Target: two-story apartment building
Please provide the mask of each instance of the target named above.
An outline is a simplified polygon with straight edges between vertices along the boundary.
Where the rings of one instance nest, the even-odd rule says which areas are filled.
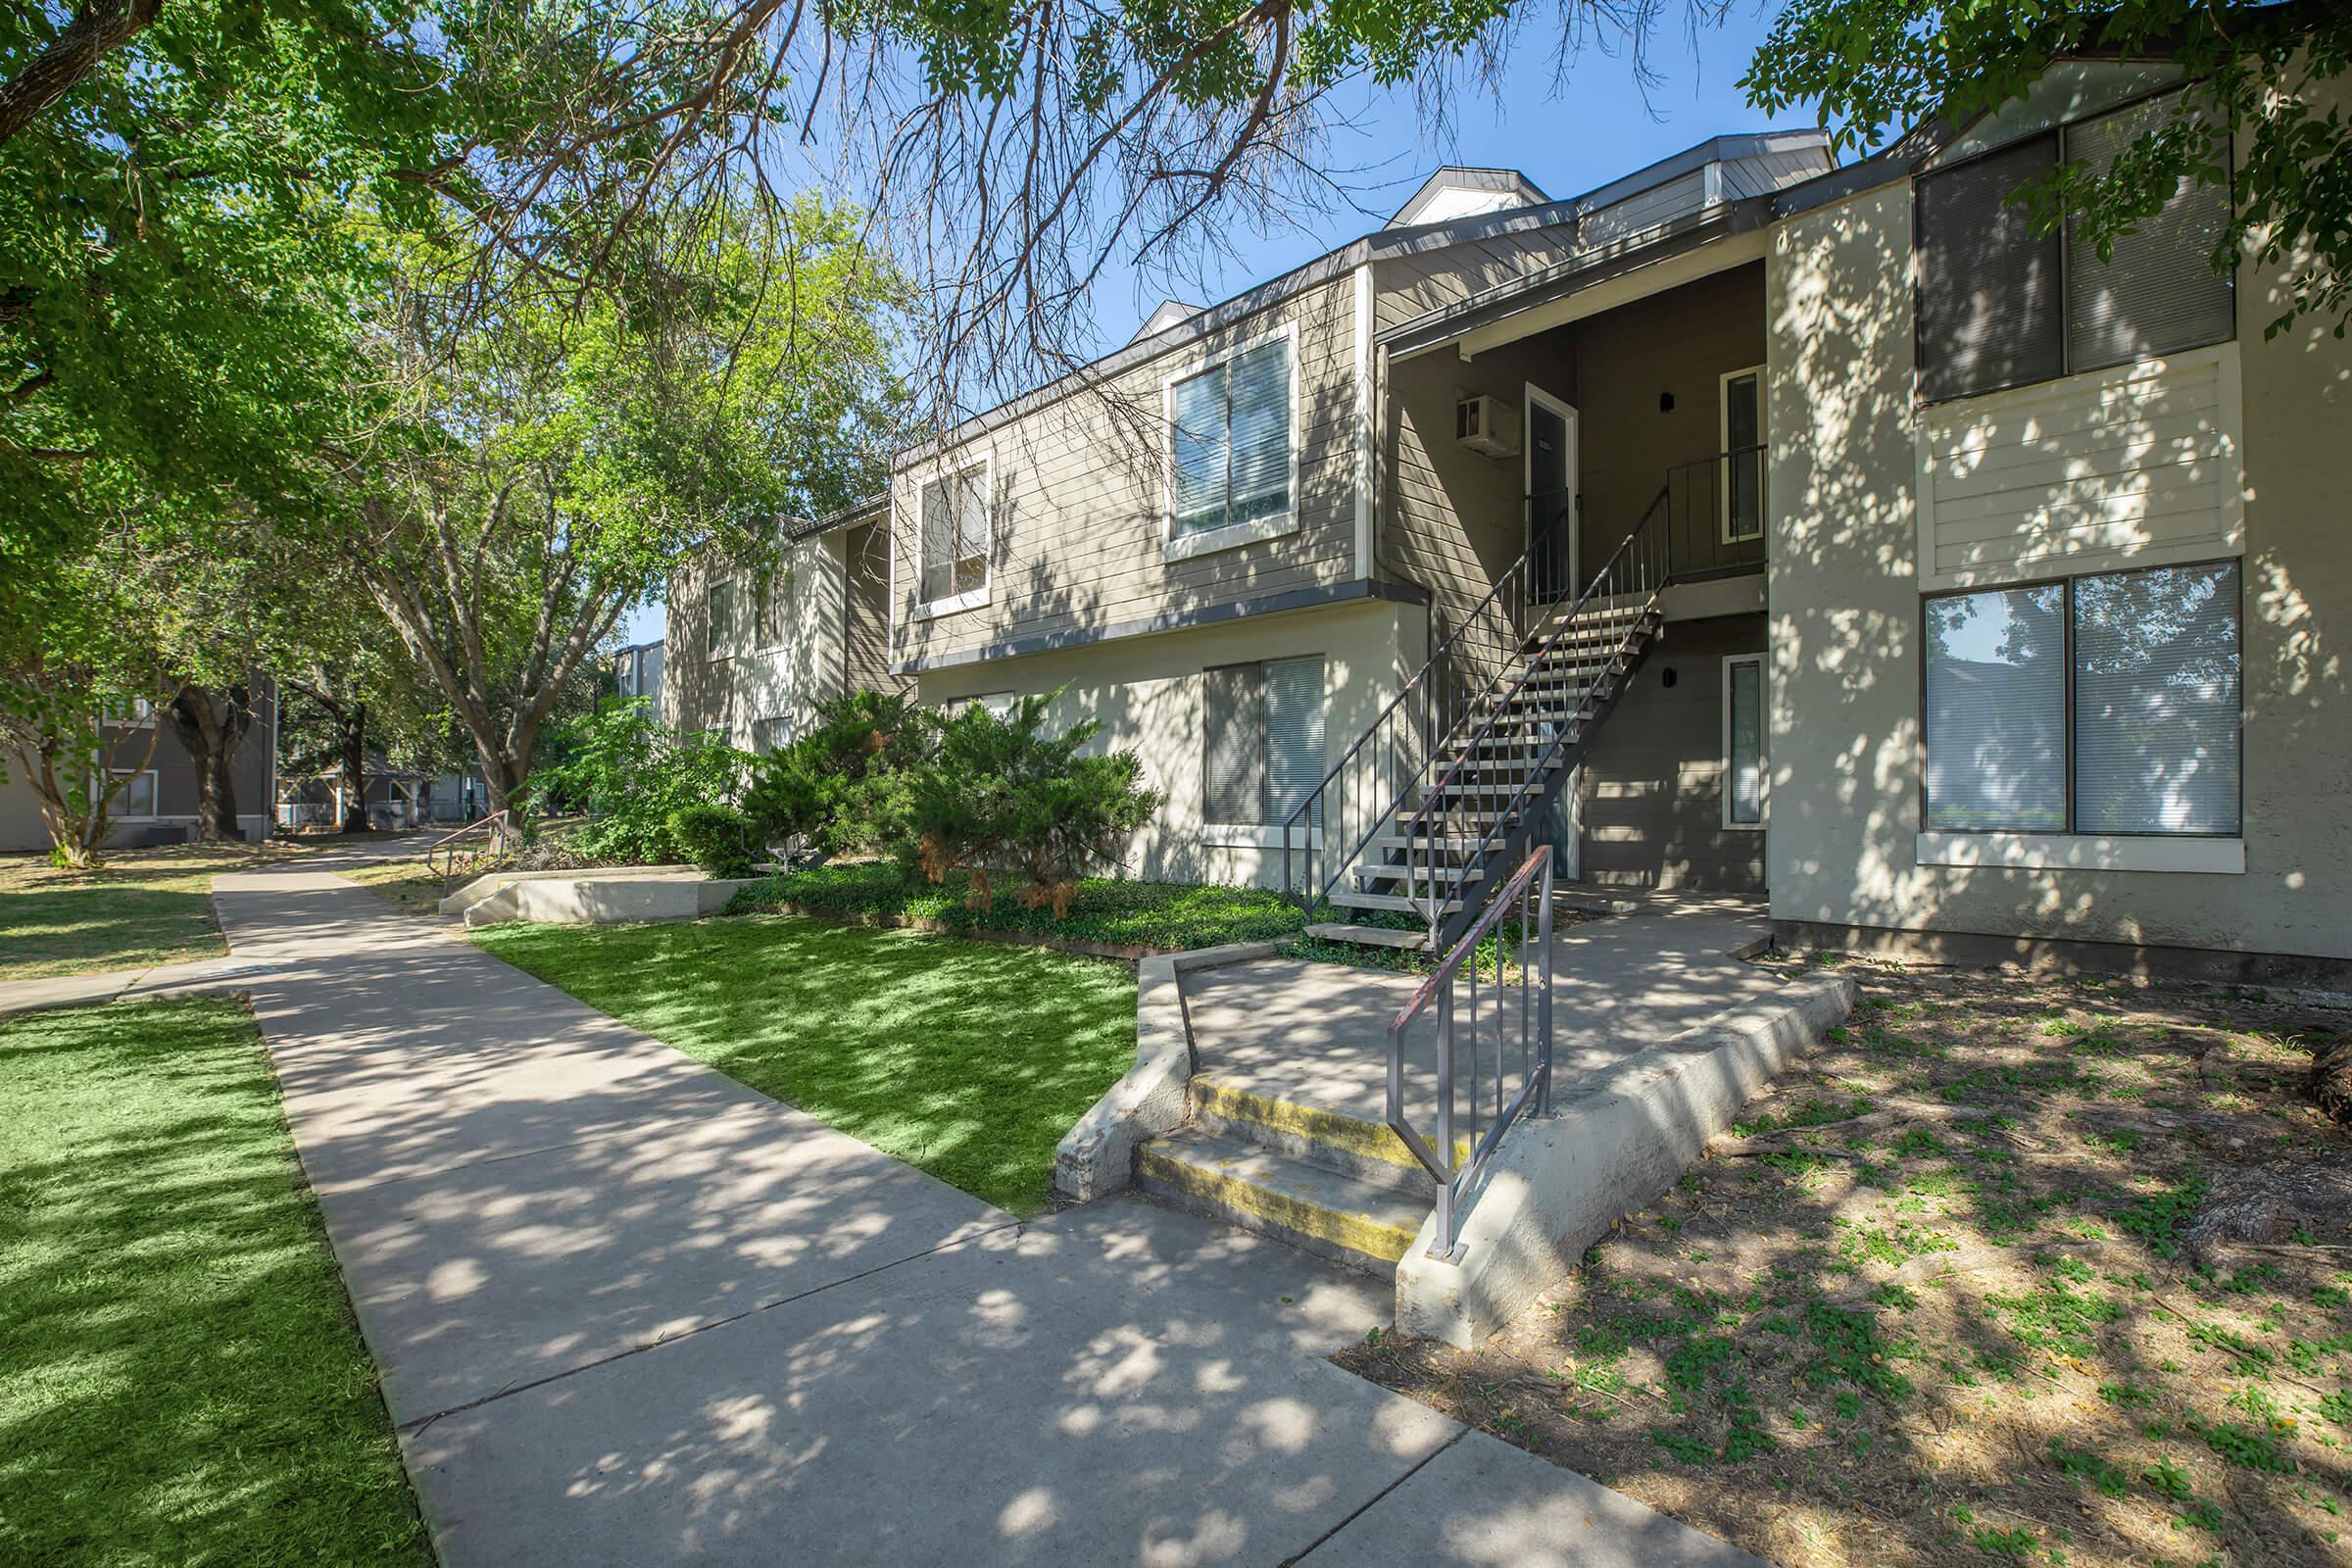
[[[1843,169],[1812,132],[1721,137],[1581,197],[1554,201],[1509,171],[1444,170],[1384,228],[1214,307],[1163,307],[1124,349],[899,457],[857,597],[878,595],[890,671],[931,704],[1057,690],[1065,716],[1102,718],[1103,745],[1136,749],[1168,805],[1136,846],[1134,869],[1154,878],[1267,881],[1342,905],[1466,920],[1483,869],[1546,831],[1576,876],[1597,884],[1755,894],[1788,928],[1842,940],[1999,952],[2037,942],[2102,961],[2161,960],[2241,971],[2352,974],[2352,710],[2342,650],[2352,566],[2341,495],[2352,432],[2352,356],[2322,321],[2266,338],[2283,295],[2269,270],[2211,270],[2227,195],[2191,186],[2105,261],[2068,236],[2034,237],[2006,193],[2056,159],[2102,160],[2179,85],[2165,64],[2060,64],[2028,98],[1956,132],[1932,127]]]

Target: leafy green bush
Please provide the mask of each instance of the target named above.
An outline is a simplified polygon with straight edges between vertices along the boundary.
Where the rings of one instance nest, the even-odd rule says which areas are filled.
[[[1044,733],[1046,713],[1054,694],[1023,697],[1002,718],[976,704],[939,721],[935,758],[912,772],[910,815],[921,869],[935,886],[953,872],[965,873],[967,903],[980,911],[992,907],[994,875],[1007,871],[1023,880],[1015,896],[1023,907],[1051,906],[1057,918],[1068,913],[1079,880],[1090,868],[1118,865],[1131,836],[1149,822],[1161,798],[1143,784],[1141,760],[1131,751],[1081,757],[1080,752],[1101,730],[1100,720],[1085,719],[1056,738]]]
[[[953,931],[1032,934],[1123,947],[1172,951],[1283,938],[1299,932],[1306,917],[1298,906],[1270,890],[1083,878],[1073,888],[1066,915],[1055,917],[1049,907],[1010,906],[983,911],[967,904],[968,880],[960,873],[948,874],[937,886],[908,881],[897,866],[884,861],[834,864],[766,878],[739,889],[727,911],[734,914],[793,908],[851,915],[908,918],[942,925]]]
[[[552,800],[595,815],[573,835],[572,848],[596,863],[650,864],[675,862],[687,853],[672,828],[672,816],[685,808],[710,805],[728,806],[741,798],[753,756],[707,735],[674,739],[652,718],[648,706],[641,700],[609,700],[564,727],[565,760],[535,773],[526,792],[529,805]]]
[[[798,838],[810,850],[827,857],[896,849],[913,840],[909,820],[911,772],[931,755],[931,718],[904,697],[861,690],[820,704],[814,728],[789,746],[756,760],[743,807],[756,842],[765,845]]]
[[[712,803],[684,806],[671,813],[668,826],[673,839],[703,873],[714,879],[748,878],[755,872],[757,857],[750,846],[745,815],[733,808]]]

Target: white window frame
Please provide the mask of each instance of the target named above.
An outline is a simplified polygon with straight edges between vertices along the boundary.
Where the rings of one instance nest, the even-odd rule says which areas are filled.
[[[1765,409],[1765,365],[1759,365],[1724,371],[1719,377],[1718,400],[1719,429],[1719,450],[1724,467],[1719,479],[1719,542],[1729,545],[1764,540],[1769,532],[1767,486],[1769,436]],[[1735,380],[1754,376],[1757,390],[1758,474],[1758,507],[1757,531],[1753,534],[1735,535],[1732,530],[1729,390]]]
[[[108,770],[113,778],[134,780],[143,777],[150,781],[149,787],[151,809],[145,812],[122,811],[112,813],[114,820],[123,822],[150,822],[161,820],[160,777],[156,768],[116,768]],[[125,798],[129,792],[127,785],[117,798]]]
[[[970,461],[941,463],[917,478],[914,488],[913,532],[915,572],[912,584],[916,618],[928,618],[977,608],[990,604],[994,583],[993,569],[995,495],[993,452],[983,451]],[[925,569],[923,531],[924,496],[929,489],[960,478],[976,470],[981,474],[983,536],[981,554],[982,581],[979,587],[931,601],[922,600]]]
[[[1299,361],[1297,322],[1287,322],[1273,330],[1181,364],[1163,376],[1161,387],[1161,428],[1162,448],[1160,508],[1164,562],[1173,563],[1290,535],[1299,530]],[[1279,339],[1287,342],[1288,386],[1286,392],[1288,504],[1281,514],[1179,537],[1175,530],[1173,388]]]
[[[1768,724],[1762,722],[1769,713],[1769,664],[1765,650],[1725,656],[1721,662],[1720,694],[1722,769],[1720,790],[1722,826],[1729,831],[1761,832],[1768,827],[1770,791]],[[1758,668],[1759,729],[1759,814],[1756,822],[1736,821],[1733,810],[1733,668],[1740,663],[1754,663]]]

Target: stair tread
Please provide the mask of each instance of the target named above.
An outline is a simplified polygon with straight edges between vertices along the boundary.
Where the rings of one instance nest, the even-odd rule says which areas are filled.
[[[1289,1209],[1320,1210],[1343,1221],[1338,1233],[1321,1237],[1381,1256],[1367,1242],[1393,1242],[1397,1258],[1434,1205],[1434,1196],[1379,1185],[1309,1160],[1284,1154],[1236,1135],[1188,1127],[1153,1140],[1139,1150],[1139,1172],[1181,1186],[1191,1197],[1216,1201],[1218,1188],[1226,1188],[1228,1197],[1248,1201],[1250,1195],[1231,1193],[1232,1183],[1271,1196],[1275,1201],[1250,1210],[1259,1218],[1279,1220]]]
[[[1342,907],[1372,908],[1418,914],[1426,913],[1422,902],[1396,895],[1369,894],[1335,888],[1327,896],[1327,902]],[[1445,913],[1459,910],[1461,901],[1449,899],[1445,903]]]
[[[1402,930],[1336,922],[1324,922],[1305,926],[1305,934],[1322,940],[1411,951],[1425,950],[1429,941],[1426,930]]]

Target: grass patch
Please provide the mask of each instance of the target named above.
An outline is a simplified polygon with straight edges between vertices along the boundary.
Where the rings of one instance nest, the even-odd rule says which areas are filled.
[[[441,898],[471,878],[450,880],[427,868],[420,857],[375,859],[365,863],[337,868],[338,875],[367,887],[410,914],[436,915]]]
[[[260,1038],[241,1004],[210,999],[55,1011],[0,1022],[0,1559],[17,1562],[314,1564],[362,1562],[430,1566],[431,1554],[395,1448],[391,1426],[312,1200],[301,1180]]]
[[[906,880],[894,862],[860,862],[822,866],[760,880],[738,891],[727,913],[772,912],[788,907],[852,916],[902,918],[939,923],[953,932],[1009,933],[1169,952],[1275,939],[1297,934],[1304,924],[1303,911],[1269,890],[1093,878],[1079,882],[1066,918],[1055,918],[1050,908],[1025,908],[1008,893],[1001,893],[986,912],[965,907],[966,878],[957,872],[936,886]]]
[[[1015,1214],[1031,1214],[1045,1205],[1055,1145],[1135,1058],[1135,981],[1119,964],[1024,948],[848,926],[798,916],[764,915],[682,923],[589,927],[507,923],[471,933],[482,948],[764,1093],[796,1104],[839,1129]]]
[[[39,978],[196,960],[223,956],[227,951],[211,908],[210,890],[215,873],[247,869],[304,853],[300,847],[274,843],[267,845],[194,845],[114,852],[96,871],[78,872],[56,869],[43,857],[0,857],[0,981]]]

